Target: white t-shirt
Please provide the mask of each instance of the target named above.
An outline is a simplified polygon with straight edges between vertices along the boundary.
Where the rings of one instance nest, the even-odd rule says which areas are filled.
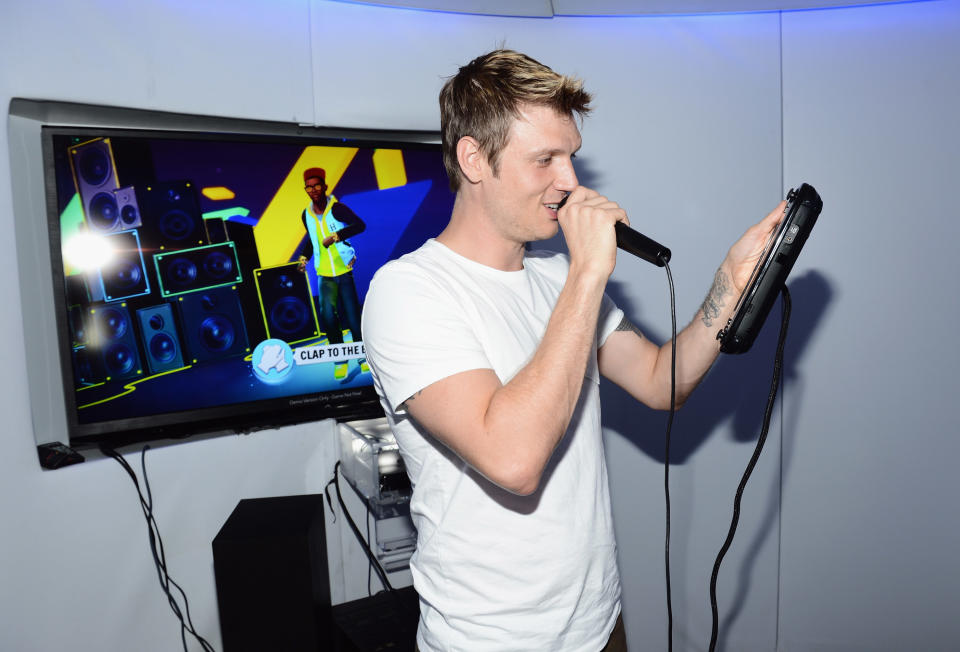
[[[411,573],[422,604],[417,646],[424,652],[459,650],[582,652],[601,649],[608,639],[620,609],[620,588],[600,421],[599,378],[595,343],[574,417],[543,474],[539,490],[528,497],[511,494],[488,481],[406,415],[400,404],[418,391],[443,378],[471,369],[490,368],[505,384],[528,362],[541,340],[569,269],[565,255],[528,251],[521,271],[503,272],[466,259],[432,239],[416,251],[384,266],[373,278],[365,301],[362,330],[377,389],[414,487],[410,509],[418,534],[417,548],[411,560]],[[604,295],[597,332],[600,345],[622,319],[622,312]]]

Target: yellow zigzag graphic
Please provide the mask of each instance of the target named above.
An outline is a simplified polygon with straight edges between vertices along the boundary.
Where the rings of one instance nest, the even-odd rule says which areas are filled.
[[[308,146],[303,152],[287,176],[254,228],[254,235],[261,266],[268,267],[289,262],[305,233],[301,220],[302,213],[309,201],[304,189],[303,172],[312,167],[320,167],[325,170],[328,193],[333,194],[334,189],[357,152],[357,148],[321,146]]]
[[[334,200],[334,190],[357,153],[359,149],[339,146],[308,146],[303,152],[287,176],[254,228],[254,235],[262,268],[288,263],[305,234],[301,220],[302,213],[309,200],[303,188],[303,172],[312,167],[320,167],[325,170],[329,196]],[[372,159],[379,189],[384,189],[402,186],[407,183],[403,152],[397,149],[376,149],[373,154]]]

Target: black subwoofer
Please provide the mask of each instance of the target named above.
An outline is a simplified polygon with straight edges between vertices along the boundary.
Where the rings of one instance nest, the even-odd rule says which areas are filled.
[[[322,494],[271,498],[244,499],[240,501],[213,541],[214,571],[224,652],[262,652],[266,650],[302,651],[333,650],[338,647],[332,626],[323,503]]]

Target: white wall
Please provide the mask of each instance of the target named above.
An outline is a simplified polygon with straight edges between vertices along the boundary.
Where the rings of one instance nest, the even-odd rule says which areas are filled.
[[[744,498],[740,529],[720,575],[721,642],[728,650],[772,650],[820,650],[863,649],[946,649],[959,633],[947,610],[957,599],[956,525],[944,526],[957,485],[946,464],[957,450],[950,402],[957,351],[945,342],[958,312],[951,281],[957,278],[947,191],[957,166],[958,0],[828,11],[647,18],[508,18],[433,13],[313,0],[267,3],[251,0],[85,4],[51,0],[4,6],[0,33],[0,106],[20,97],[351,127],[437,128],[436,96],[444,78],[474,56],[503,43],[584,78],[596,97],[596,113],[585,123],[580,178],[626,205],[635,226],[672,248],[680,326],[695,312],[727,247],[743,229],[775,205],[787,187],[807,180],[821,190],[827,207],[791,279],[794,300],[784,405]],[[132,486],[117,464],[106,459],[54,472],[38,470],[23,374],[28,361],[15,344],[5,348],[2,411],[7,422],[0,459],[0,647],[19,650],[176,650],[180,634],[156,583]],[[672,451],[674,639],[677,649],[705,650],[710,628],[709,571],[727,530],[734,491],[756,441],[772,360],[777,315],[749,355],[723,358],[675,422]],[[239,498],[319,491],[331,475],[333,428],[316,424],[166,447],[147,455],[171,572],[188,592],[197,628],[219,648],[209,543]],[[662,445],[665,416],[635,405],[604,385],[606,433],[629,639],[634,649],[664,649]],[[663,271],[623,255],[609,290],[654,340],[669,337],[668,295]],[[23,342],[18,283],[0,288],[2,342]],[[13,224],[8,146],[5,129],[0,134],[0,225],[9,233]],[[9,238],[0,243],[0,274],[17,278],[16,250]],[[341,575],[340,595],[359,589]]]
[[[104,458],[56,471],[42,472],[37,459],[25,375],[31,361],[23,352],[24,330],[42,326],[21,321],[17,253],[12,236],[3,239],[0,270],[7,281],[0,289],[0,338],[8,343],[3,349],[2,411],[5,423],[0,471],[0,647],[5,650],[173,650],[181,647],[178,625],[160,589],[149,548],[146,526],[130,479],[116,462]],[[310,5],[294,1],[269,8],[259,1],[224,2],[76,3],[61,1],[4,3],[0,15],[0,105],[6,109],[12,97],[69,101],[197,114],[313,123],[314,90],[311,60]],[[189,595],[192,618],[199,633],[221,650],[210,543],[240,499],[321,492],[331,476],[337,453],[334,423],[326,422],[154,448],[147,456],[147,466],[170,575]],[[326,513],[332,596],[337,603],[366,594],[366,566],[350,533]],[[42,213],[13,215],[12,167],[23,163],[16,150],[10,155],[6,119],[0,134],[0,218],[4,232],[12,235],[14,220],[43,219]],[[65,434],[39,433],[41,440],[66,439]],[[395,584],[409,583],[409,573],[394,573]],[[139,474],[139,454],[126,456]]]
[[[956,650],[960,632],[955,606],[960,602],[960,527],[957,520],[958,475],[954,467],[960,456],[956,410],[960,353],[955,343],[960,308],[956,287],[960,272],[956,251],[960,230],[953,197],[960,165],[960,2],[925,3],[784,15],[784,143],[786,176],[819,179],[825,206],[824,215],[801,260],[805,271],[822,275],[830,296],[825,314],[800,361],[787,408],[793,423],[785,430],[782,515],[781,646],[783,650]]]

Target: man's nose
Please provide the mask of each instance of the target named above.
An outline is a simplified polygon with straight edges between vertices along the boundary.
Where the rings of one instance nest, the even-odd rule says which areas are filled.
[[[569,192],[573,190],[579,185],[577,175],[571,159],[567,159],[563,164],[555,182],[555,188]]]

